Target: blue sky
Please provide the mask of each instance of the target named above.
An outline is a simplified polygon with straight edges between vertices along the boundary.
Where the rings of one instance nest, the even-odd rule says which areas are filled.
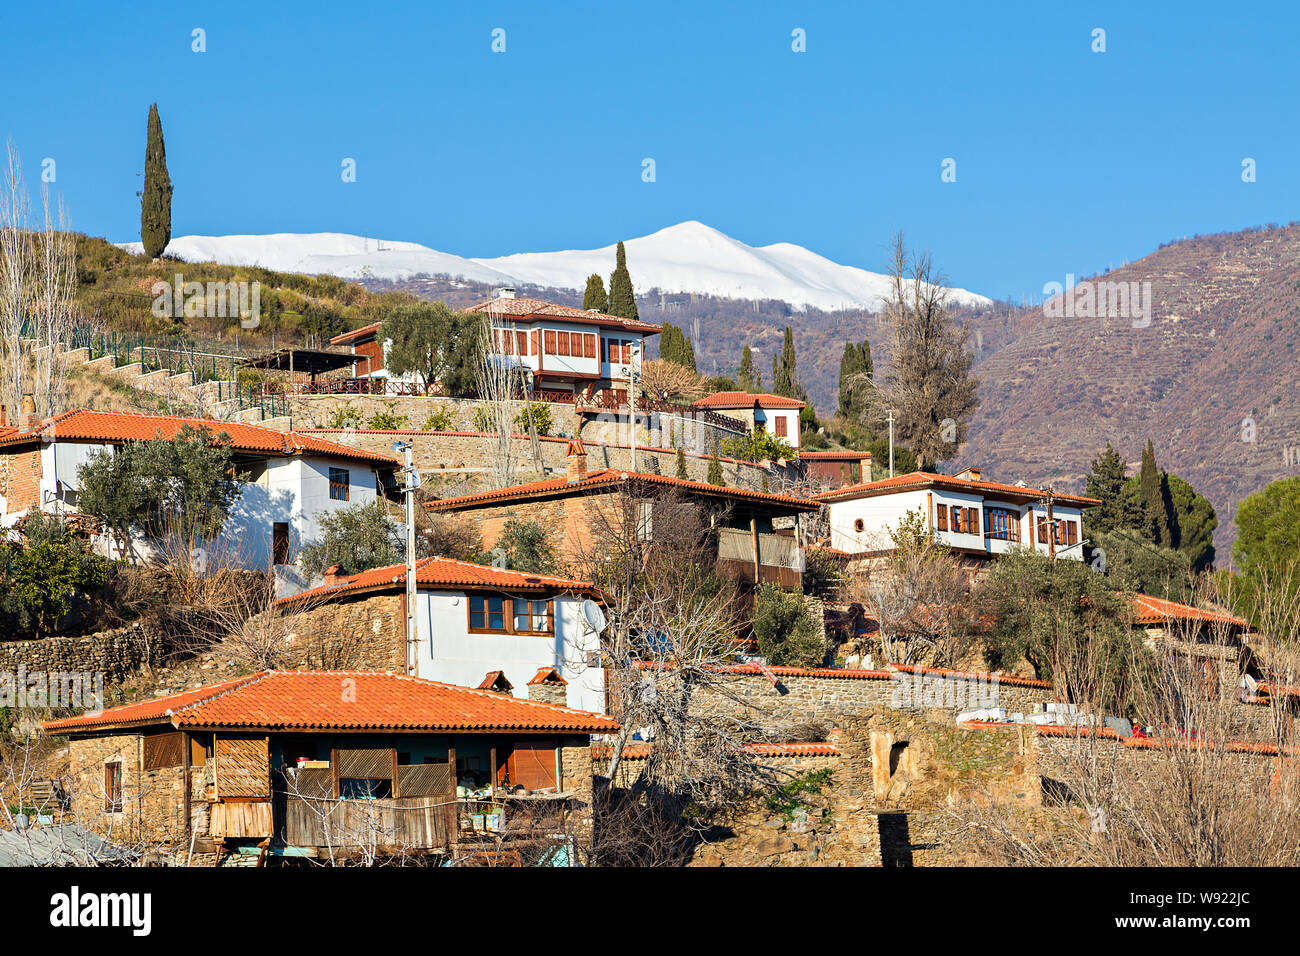
[[[49,156],[76,228],[119,241],[136,239],[147,108],[159,103],[174,186],[173,235],[335,231],[414,241],[467,257],[595,247],[695,218],[753,245],[791,241],[847,264],[881,271],[891,230],[930,250],[953,283],[994,297],[1041,294],[1043,283],[1136,259],[1170,239],[1296,218],[1300,157],[1295,50],[1300,8],[1293,4],[1176,4],[560,3],[104,3],[11,5],[5,12],[7,92],[0,106],[0,134],[14,138],[32,184]],[[342,159],[356,159],[357,182],[342,182]],[[191,52],[193,28],[206,30],[206,53]],[[957,182],[940,181],[945,158],[956,159]],[[1256,160],[1257,182],[1241,182],[1245,157]],[[1091,52],[1093,29],[1105,29],[1106,53]],[[656,182],[642,182],[642,160],[655,159]],[[791,51],[795,28],[806,31],[806,53]],[[490,49],[495,28],[505,29],[505,53]]]

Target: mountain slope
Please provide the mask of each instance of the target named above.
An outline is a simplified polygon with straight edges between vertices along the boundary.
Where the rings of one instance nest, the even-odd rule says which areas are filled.
[[[626,242],[629,266],[638,292],[689,293],[745,300],[775,299],[797,308],[877,310],[888,288],[887,277],[854,267],[841,265],[789,242],[753,248],[701,223],[690,221]],[[467,259],[410,242],[380,240],[335,233],[211,237],[191,236],[173,238],[166,253],[186,261],[209,261],[237,265],[258,265],[279,271],[331,274],[345,278],[402,281],[421,275],[444,276],[485,283],[545,286],[581,291],[592,272],[607,277],[614,267],[616,245],[590,250],[514,254],[497,258]],[[953,301],[984,306],[990,301],[966,290],[953,289]],[[122,243],[122,249],[140,253],[140,243]]]
[[[961,459],[984,464],[991,476],[1007,480],[1054,481],[1062,490],[1080,489],[1090,461],[1109,441],[1132,463],[1149,437],[1161,467],[1182,475],[1211,500],[1219,516],[1218,563],[1226,563],[1237,503],[1246,495],[1300,469],[1285,462],[1286,449],[1300,445],[1300,370],[1300,225],[1181,240],[1105,276],[1104,281],[1150,281],[1155,306],[1151,325],[1136,329],[1130,319],[1049,317],[1041,308],[1016,310],[1011,317],[1011,339],[977,365],[982,402]]]

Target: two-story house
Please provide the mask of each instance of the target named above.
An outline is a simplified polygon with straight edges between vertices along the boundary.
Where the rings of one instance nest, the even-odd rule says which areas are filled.
[[[701,398],[692,403],[693,407],[716,412],[725,412],[728,416],[742,420],[752,429],[767,432],[785,441],[793,448],[798,449],[800,441],[800,414],[806,403],[789,397],[768,393],[751,393],[740,391],[725,391]]]
[[[586,603],[600,596],[590,583],[556,576],[526,573],[439,557],[422,558],[416,565],[416,645],[406,647],[406,565],[400,564],[350,574],[338,570],[327,574],[325,585],[280,599],[276,606],[299,616],[294,625],[302,641],[319,628],[338,630],[338,620],[393,621],[401,626],[386,628],[381,624],[366,631],[363,638],[374,645],[366,657],[375,665],[433,680],[502,691],[517,697],[535,698],[544,689],[550,702],[595,712],[605,711],[605,686],[600,637],[585,613]],[[395,601],[394,613],[383,613]]]
[[[32,512],[78,514],[79,470],[96,452],[115,452],[128,442],[175,438],[187,425],[229,445],[241,488],[214,548],[242,567],[262,570],[295,562],[297,549],[320,538],[319,515],[374,500],[392,481],[392,472],[400,465],[394,458],[314,436],[238,422],[171,416],[78,410],[0,430],[0,527],[12,528]],[[125,558],[110,535],[102,531],[92,536],[96,549],[109,556]],[[155,554],[154,543],[138,537],[129,543],[133,557],[148,559]]]
[[[645,339],[660,332],[660,326],[529,298],[516,298],[513,289],[499,289],[493,298],[470,307],[464,311],[490,315],[493,328],[492,344],[496,356],[522,366],[532,383],[534,393],[556,392],[571,398],[579,393],[591,398],[608,390],[614,400],[625,401],[631,377],[640,371]],[[399,380],[385,369],[386,344],[379,341],[380,322],[331,338],[331,344],[349,346],[356,357],[355,375],[359,378]],[[408,375],[402,381],[414,381]]]
[[[835,489],[813,496],[828,506],[832,547],[853,555],[888,551],[892,546],[890,532],[897,529],[909,513],[919,513],[928,531],[959,553],[986,558],[1023,546],[1064,559],[1083,560],[1082,518],[1084,509],[1102,504],[1096,499],[982,479],[981,469],[969,468],[953,476],[916,472]]]

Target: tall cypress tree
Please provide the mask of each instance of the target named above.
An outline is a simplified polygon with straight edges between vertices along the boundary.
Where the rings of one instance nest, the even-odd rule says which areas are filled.
[[[143,190],[141,194],[141,237],[145,254],[151,258],[160,256],[169,242],[171,233],[171,204],[173,189],[166,164],[164,139],[156,103],[150,107],[147,128],[147,141]]]
[[[1153,446],[1150,438],[1143,451],[1139,475],[1138,496],[1142,511],[1143,533],[1155,544],[1170,547],[1172,542],[1172,537],[1166,501],[1166,489],[1167,481],[1163,479],[1155,461]]]
[[[740,389],[750,393],[758,392],[762,390],[761,374],[754,364],[752,351],[746,344],[743,348],[738,377],[737,381]]]
[[[659,337],[660,355],[662,360],[680,364],[680,348],[678,340],[680,333],[678,329],[670,323],[664,323]]]
[[[616,267],[611,276],[609,290],[609,310],[608,314],[628,319],[637,320],[639,316],[630,275],[626,263],[625,244],[621,241],[617,244]]]
[[[676,477],[680,479],[689,479],[689,475],[683,450],[679,445],[676,450]]]
[[[841,361],[838,387],[839,395],[839,411],[841,415],[855,419],[861,416],[866,406],[866,395],[864,378],[869,379],[874,375],[869,341],[865,340],[856,345],[847,341]]]
[[[594,309],[602,313],[606,313],[608,302],[604,283],[601,276],[597,274],[591,274],[588,279],[583,299],[583,310],[589,310]]]
[[[717,450],[716,449],[710,462],[707,473],[706,480],[709,484],[722,487],[726,486],[723,472]]]
[[[792,328],[788,326],[785,329],[783,347],[781,353],[773,356],[773,390],[775,394],[793,398],[800,398],[801,389],[798,384],[796,369],[796,358]]]

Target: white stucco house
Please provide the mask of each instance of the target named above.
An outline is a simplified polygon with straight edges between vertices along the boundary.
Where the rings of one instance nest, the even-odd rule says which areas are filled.
[[[699,399],[692,403],[693,407],[716,412],[725,412],[728,416],[742,420],[753,429],[766,432],[785,441],[795,449],[799,449],[800,437],[800,414],[806,403],[796,399],[769,393],[750,393],[742,391],[724,391]]]
[[[236,472],[246,476],[219,537],[211,546],[225,558],[248,569],[266,570],[295,563],[299,547],[320,539],[319,515],[373,501],[391,482],[397,459],[314,436],[235,422],[171,416],[76,410],[37,422],[0,426],[0,525],[9,530],[34,511],[78,515],[79,470],[96,452],[117,452],[126,442],[173,438],[185,428],[206,429],[213,438],[229,442]],[[125,558],[110,534],[101,531],[91,537],[96,549],[107,556]],[[132,557],[148,560],[157,553],[151,542],[141,539],[131,542]]]
[[[600,635],[584,615],[584,603],[600,598],[591,584],[577,580],[509,570],[439,557],[421,558],[416,569],[416,645],[396,651],[399,662],[405,656],[407,672],[419,677],[464,686],[498,690],[519,698],[536,699],[538,683],[550,683],[546,699],[576,709],[606,713],[605,677],[602,665]],[[405,644],[406,565],[394,565],[352,574],[339,572],[328,575],[324,585],[277,601],[284,608],[299,607],[307,613],[331,603],[362,600],[381,593],[399,596],[401,625],[396,639]],[[377,634],[367,639],[390,640]],[[559,679],[545,677],[553,670]]]
[[[993,556],[1023,546],[1064,559],[1083,560],[1082,518],[1084,509],[1102,504],[1097,499],[984,480],[980,469],[970,468],[952,476],[917,472],[847,486],[812,496],[828,507],[832,547],[854,555],[888,551],[892,546],[890,535],[911,512],[920,514],[932,535],[958,552],[978,556]]]

